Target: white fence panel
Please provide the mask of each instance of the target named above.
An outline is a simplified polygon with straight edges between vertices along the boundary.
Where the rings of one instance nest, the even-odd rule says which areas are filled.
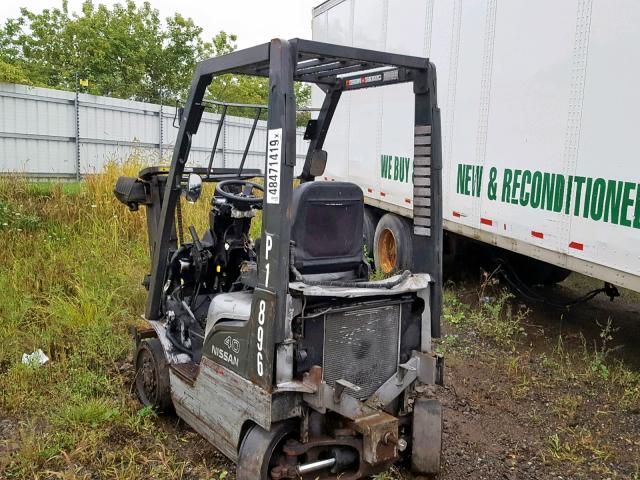
[[[170,159],[177,133],[174,127],[175,107],[83,94],[70,92],[11,84],[0,84],[0,173],[16,172],[43,178],[73,177],[100,172],[108,160],[123,161],[135,152],[149,159],[149,163]],[[253,118],[226,116],[213,161],[213,167],[236,167],[240,164],[253,123]],[[207,112],[203,116],[198,132],[193,139],[190,157],[191,165],[208,166],[221,115]],[[256,128],[245,163],[245,167],[263,169],[266,140],[266,121],[260,120]],[[303,139],[303,130],[299,129],[297,136],[298,173],[301,169],[308,145]]]

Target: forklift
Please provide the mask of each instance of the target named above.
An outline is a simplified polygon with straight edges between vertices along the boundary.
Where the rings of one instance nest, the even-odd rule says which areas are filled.
[[[132,210],[146,207],[151,272],[143,281],[148,293],[144,318],[149,327],[132,329],[135,343],[135,390],[142,403],[163,412],[173,411],[236,464],[238,480],[315,478],[358,479],[380,472],[404,458],[416,474],[437,474],[441,461],[442,407],[437,398],[437,385],[442,385],[444,361],[433,349],[432,338],[439,336],[442,299],[442,220],[440,115],[436,100],[436,70],[428,59],[298,39],[273,41],[198,63],[184,108],[180,110],[179,130],[170,166],[144,168],[137,178],[119,177],[114,195]],[[370,266],[363,250],[364,193],[353,183],[314,180],[323,175],[328,153],[322,148],[340,98],[357,90],[410,82],[415,98],[413,220],[413,271],[398,272],[385,280],[370,281]],[[213,168],[214,146],[208,167],[189,166],[187,160],[204,111],[212,104],[204,96],[213,76],[226,74],[263,76],[269,79],[268,113],[264,171],[244,168],[246,152],[238,169]],[[325,95],[316,119],[309,120],[304,136],[310,142],[301,172],[296,178],[296,107],[293,82],[307,82],[320,88]],[[189,225],[190,242],[183,239],[181,197],[193,202],[202,194],[202,182],[215,182],[207,230],[200,234]],[[261,211],[261,236],[254,241],[249,237],[250,226]]]

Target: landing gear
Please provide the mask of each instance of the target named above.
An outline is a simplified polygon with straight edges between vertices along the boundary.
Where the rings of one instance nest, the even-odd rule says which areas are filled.
[[[136,394],[143,405],[152,407],[155,411],[166,412],[172,410],[172,402],[170,394],[169,369],[161,343],[157,338],[153,338],[141,341],[136,351],[135,362],[135,380]]]
[[[271,478],[270,473],[271,469],[279,464],[281,459],[284,455],[283,451],[283,447],[288,439],[296,436],[296,431],[295,424],[288,422],[284,422],[277,425],[273,425],[269,432],[257,425],[252,426],[246,434],[241,444],[238,457],[236,476],[237,480],[250,480]]]

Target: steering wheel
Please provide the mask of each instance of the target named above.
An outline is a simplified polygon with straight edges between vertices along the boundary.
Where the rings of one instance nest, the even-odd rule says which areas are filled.
[[[253,194],[253,189],[263,192],[264,190],[262,185],[242,179],[221,180],[216,186],[215,191],[216,195],[226,198],[234,207],[241,209],[248,209],[252,207],[258,208],[262,208],[263,198]]]

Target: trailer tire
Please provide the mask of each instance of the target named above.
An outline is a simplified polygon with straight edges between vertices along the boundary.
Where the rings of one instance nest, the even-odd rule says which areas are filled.
[[[411,225],[409,221],[394,214],[387,213],[380,220],[375,230],[374,243],[374,259],[376,270],[380,271],[386,274],[407,269],[411,269],[413,257],[413,247],[411,229]]]
[[[376,223],[377,219],[373,211],[369,208],[365,208],[364,215],[363,227],[363,231],[364,245],[366,249],[366,256],[372,259],[374,256],[374,243],[376,227]]]
[[[571,271],[557,266],[551,265],[549,270],[543,281],[543,285],[548,286],[554,285],[563,281],[571,274]]]
[[[529,286],[539,285],[550,286],[563,281],[570,275],[571,271],[561,267],[533,258],[525,256],[520,254],[512,253],[509,259],[510,264],[515,270],[518,276],[522,282]]]

